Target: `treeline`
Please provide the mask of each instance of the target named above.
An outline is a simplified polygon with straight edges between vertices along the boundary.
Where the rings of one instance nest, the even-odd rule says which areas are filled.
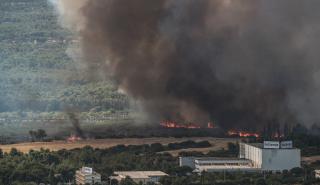
[[[212,145],[207,141],[202,141],[196,142],[191,140],[187,140],[189,141],[185,141],[180,143],[172,143],[168,144],[167,148],[169,149],[167,150],[175,150],[187,148],[202,148],[211,147]]]
[[[0,184],[6,185],[8,184],[47,183],[54,184],[66,182],[73,182],[75,171],[83,166],[91,166],[98,172],[102,174],[103,181],[108,181],[108,177],[112,175],[114,171],[137,170],[160,170],[173,175],[181,175],[192,171],[190,168],[178,167],[178,159],[167,153],[158,153],[171,150],[173,146],[181,148],[198,147],[202,147],[211,145],[207,142],[197,142],[185,141],[187,142],[175,143],[167,145],[163,145],[159,143],[140,145],[120,145],[106,149],[97,149],[87,146],[81,149],[67,150],[62,150],[55,152],[51,152],[47,150],[35,151],[31,151],[26,154],[22,153],[15,149],[13,149],[8,153],[3,153],[0,149]],[[36,133],[34,130],[32,134]]]
[[[57,24],[57,19],[52,6],[49,1],[43,0],[2,0],[0,3],[0,31],[0,41],[3,40],[26,41],[42,40],[46,40],[51,37],[52,38],[65,38],[67,32],[63,29]]]
[[[67,150],[62,150],[55,152],[51,152],[47,150],[34,151],[24,154],[13,148],[8,154],[0,151],[0,184],[7,185],[34,185],[44,183],[54,185],[61,183],[74,182],[75,171],[84,166],[89,166],[102,175],[102,180],[104,184],[121,185],[136,185],[133,181],[128,178],[121,182],[114,181],[110,182],[108,178],[115,171],[146,170],[162,170],[170,175],[160,180],[163,185],[258,185],[262,185],[273,184],[277,185],[306,184],[315,184],[320,183],[314,177],[313,170],[320,166],[319,162],[303,168],[296,168],[280,173],[244,173],[240,172],[234,173],[192,173],[192,169],[188,167],[178,167],[178,158],[174,157],[167,153],[159,153],[167,148],[160,144],[155,143],[150,145],[134,145],[128,146],[120,145],[107,149],[97,149],[87,146],[81,149]],[[228,149],[217,151],[220,153],[231,154],[235,144],[229,144]],[[216,155],[206,154],[200,154],[198,155],[210,157]]]

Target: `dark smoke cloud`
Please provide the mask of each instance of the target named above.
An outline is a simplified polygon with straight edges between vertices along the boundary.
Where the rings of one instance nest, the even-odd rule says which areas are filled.
[[[169,119],[205,123],[212,120],[226,128],[230,127],[261,126],[270,122],[287,123],[294,123],[298,122],[311,123],[318,121],[320,117],[318,113],[320,96],[319,92],[320,43],[319,14],[320,1],[316,0],[303,1],[299,0],[139,0],[99,0],[79,1],[61,0],[58,4],[65,9],[74,13],[64,14],[65,22],[76,27],[82,42],[82,52],[91,70],[102,70],[113,76],[119,87],[132,97],[142,102],[145,108],[155,120]]]

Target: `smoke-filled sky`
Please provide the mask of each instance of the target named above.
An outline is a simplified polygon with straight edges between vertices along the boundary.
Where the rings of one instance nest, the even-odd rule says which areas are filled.
[[[102,72],[113,76],[119,88],[133,98],[142,102],[145,110],[155,120],[172,120],[205,124],[209,121],[213,121],[226,128],[230,127],[259,126],[270,122],[285,123],[299,123],[311,124],[320,120],[320,24],[319,0],[214,0],[59,0],[55,3],[61,15],[61,23],[78,33],[82,46],[82,55],[92,73]]]

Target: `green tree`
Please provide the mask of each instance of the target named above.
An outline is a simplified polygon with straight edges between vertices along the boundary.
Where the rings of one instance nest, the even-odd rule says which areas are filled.
[[[36,132],[32,130],[30,130],[29,133],[30,136],[33,143],[36,139]]]
[[[126,178],[120,181],[120,185],[136,185],[136,184],[130,177],[126,177]]]
[[[4,156],[4,154],[2,149],[0,149],[0,158],[1,160]]]
[[[44,140],[45,137],[47,137],[46,131],[42,129],[38,129],[37,131],[30,130],[29,133],[30,136],[32,141],[40,141]]]
[[[38,129],[36,133],[36,136],[37,140],[41,140],[41,141],[46,137],[47,137],[46,131],[42,129]]]
[[[256,180],[255,185],[267,185],[267,184],[263,178],[260,178]]]
[[[118,185],[119,184],[118,180],[114,179],[111,179],[110,181],[110,185]]]
[[[20,156],[23,154],[16,149],[17,148],[12,148],[9,154],[9,155],[14,157],[15,156]]]

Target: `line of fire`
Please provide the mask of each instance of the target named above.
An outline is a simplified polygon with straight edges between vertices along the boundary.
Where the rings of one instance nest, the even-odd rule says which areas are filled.
[[[225,135],[230,137],[249,138],[249,137],[254,138],[262,138],[275,139],[279,139],[287,137],[289,135],[290,129],[287,124],[281,127],[279,124],[270,124],[263,128],[263,130],[257,131],[252,131],[237,129],[230,129],[226,131],[225,130]],[[162,128],[171,129],[215,129],[219,127],[212,122],[209,122],[204,126],[200,124],[194,123],[180,123],[173,121],[163,121],[159,123]]]

